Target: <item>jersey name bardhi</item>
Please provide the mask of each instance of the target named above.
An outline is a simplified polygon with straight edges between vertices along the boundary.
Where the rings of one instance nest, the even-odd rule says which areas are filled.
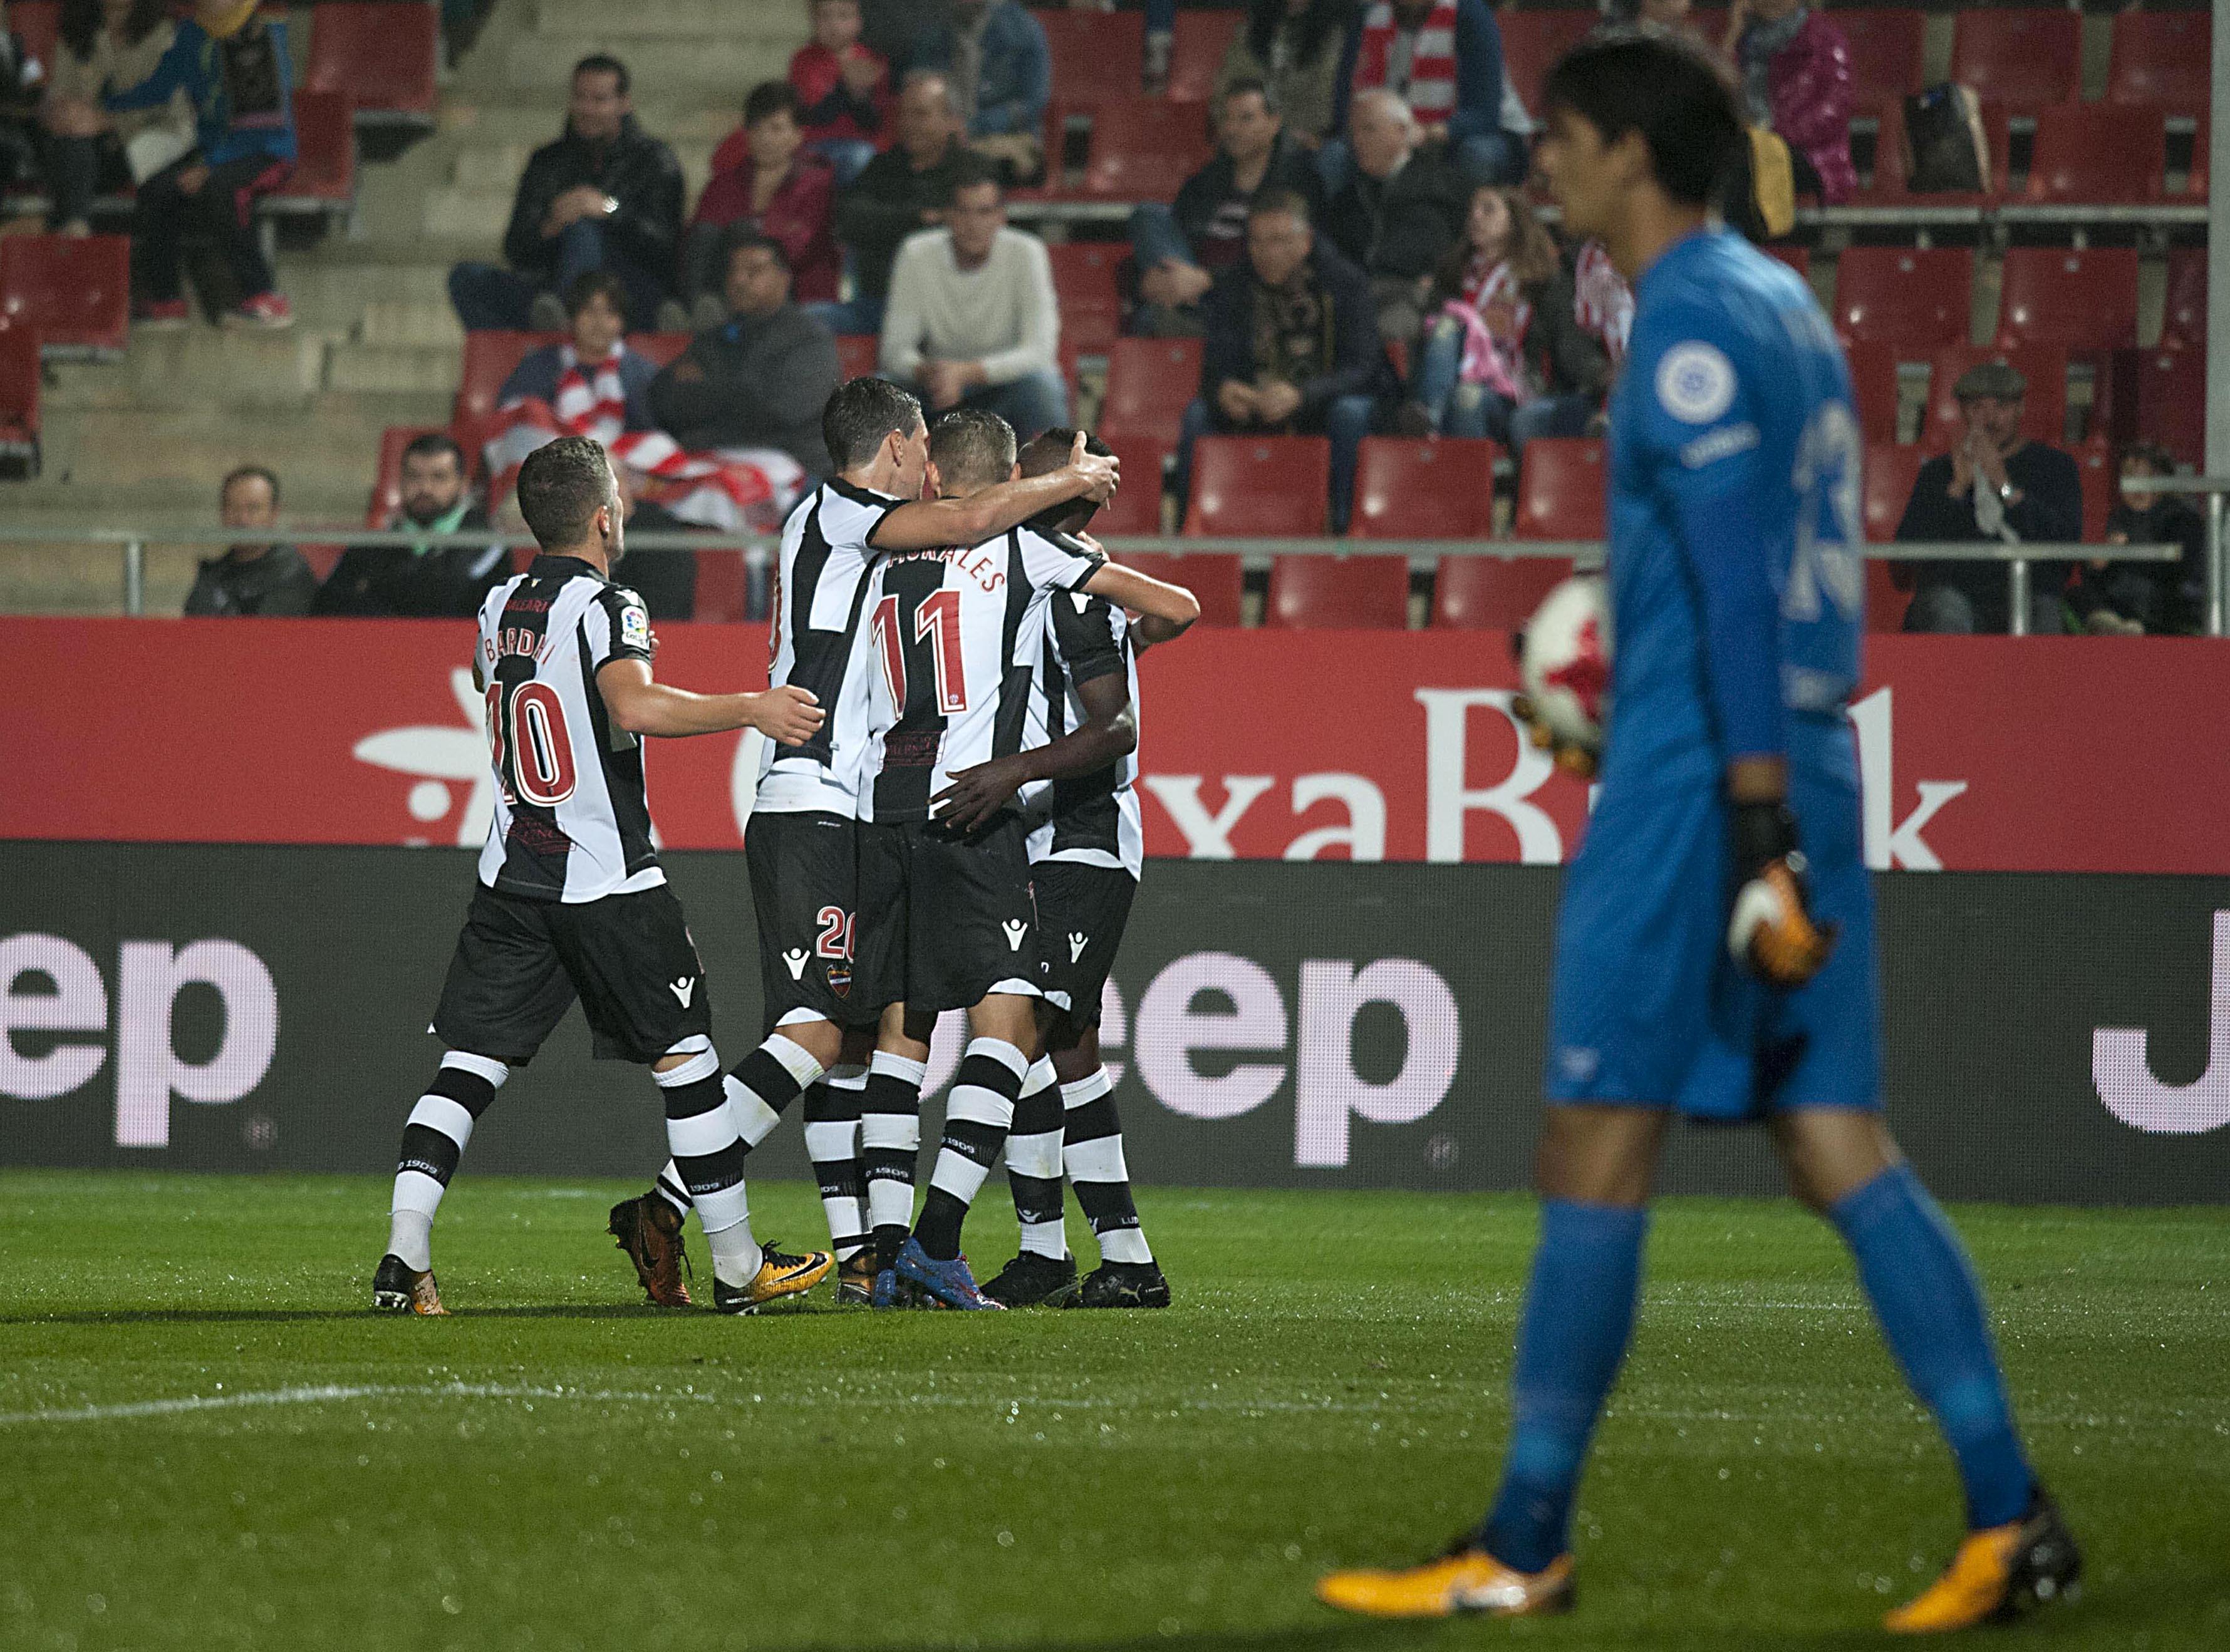
[[[613,725],[596,682],[596,672],[613,659],[651,659],[650,619],[641,598],[576,557],[539,556],[526,571],[491,592],[480,611],[476,661],[485,690],[486,719],[494,775],[493,818],[478,870],[480,882],[507,895],[574,903],[653,888],[666,881],[652,842],[641,745],[635,736]]]
[[[823,810],[847,817],[854,815],[868,746],[867,685],[854,665],[870,565],[880,554],[868,547],[870,535],[903,501],[838,480],[826,483],[796,507],[784,526],[773,598],[771,684],[798,686],[813,692],[826,715],[821,730],[799,747],[765,745],[754,810],[769,813]]]
[[[895,554],[878,564],[869,581],[862,632],[872,748],[859,807],[859,818],[886,823],[927,820],[932,798],[950,783],[951,774],[1022,749],[1029,724],[1035,672],[1047,621],[1050,598],[1073,591],[1093,576],[1105,560],[1068,537],[1021,528],[974,547]]]
[[[1028,849],[1030,862],[1066,861],[1125,871],[1136,879],[1143,871],[1143,824],[1136,786],[1139,763],[1135,750],[1091,774],[1039,783],[1023,791],[1024,807],[1033,824]],[[1025,749],[1062,738],[1089,717],[1080,694],[1081,685],[1104,676],[1124,672],[1134,723],[1141,715],[1136,657],[1126,614],[1105,599],[1080,593],[1054,596],[1034,680],[1030,729]]]

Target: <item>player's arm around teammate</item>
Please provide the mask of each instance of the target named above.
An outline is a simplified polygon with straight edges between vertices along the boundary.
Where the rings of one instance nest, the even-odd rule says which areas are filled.
[[[1119,462],[1111,455],[1091,454],[1082,433],[1078,434],[1067,466],[1041,477],[1016,479],[968,495],[923,498],[902,505],[886,515],[869,536],[870,549],[884,552],[938,549],[958,545],[976,545],[1018,526],[1045,511],[1083,498],[1099,505],[1112,498],[1119,481]],[[926,442],[925,429],[916,440]],[[901,442],[894,434],[888,440]]]
[[[779,743],[796,744],[811,736],[826,717],[811,692],[785,684],[759,693],[703,695],[656,682],[649,661],[620,658],[600,668],[596,678],[600,694],[616,726],[637,736],[680,737],[755,728]]]

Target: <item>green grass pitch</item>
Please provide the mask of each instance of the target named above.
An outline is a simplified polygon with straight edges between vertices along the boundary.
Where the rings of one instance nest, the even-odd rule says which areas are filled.
[[[1140,1202],[1178,1297],[1166,1313],[868,1314],[812,1299],[803,1312],[741,1320],[646,1309],[601,1226],[618,1188],[476,1180],[466,1173],[435,1233],[448,1321],[375,1318],[364,1306],[384,1231],[384,1180],[6,1173],[0,1192],[0,1647],[16,1652],[369,1649],[437,1652],[688,1652],[689,1649],[1632,1647],[1735,1649],[1879,1646],[1878,1618],[1947,1559],[1959,1520],[1949,1460],[1896,1378],[1831,1233],[1785,1204],[1674,1200],[1657,1215],[1640,1332],[1580,1501],[1580,1612],[1542,1623],[1376,1626],[1334,1618],[1308,1595],[1324,1568],[1418,1557],[1476,1517],[1497,1471],[1511,1334],[1534,1220],[1524,1198],[1146,1190]],[[2034,1452],[2089,1549],[2086,1597],[1994,1644],[2062,1648],[2230,1647],[2230,1219],[2220,1212],[1969,1209],[1956,1213],[1989,1284],[2006,1360]],[[809,1187],[755,1186],[759,1231],[796,1242],[823,1231]],[[986,1273],[1009,1255],[1015,1228],[996,1181],[969,1235]]]

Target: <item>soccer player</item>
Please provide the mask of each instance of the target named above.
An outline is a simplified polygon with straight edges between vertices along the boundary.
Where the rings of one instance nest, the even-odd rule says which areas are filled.
[[[882,555],[984,540],[1076,498],[1107,498],[1117,486],[1118,463],[1075,446],[1067,464],[1039,478],[984,489],[965,498],[923,498],[930,443],[919,404],[911,394],[883,379],[857,378],[840,386],[823,408],[823,437],[838,473],[796,507],[784,526],[777,572],[770,681],[805,689],[828,710],[828,720],[803,739],[772,741],[763,759],[744,851],[757,924],[767,1038],[725,1079],[746,1154],[770,1134],[788,1106],[804,1092],[806,1131],[839,1263],[839,1300],[866,1301],[872,1284],[864,1207],[883,1205],[901,1232],[910,1221],[919,1119],[887,1109],[865,1071],[882,1004],[854,971],[858,803],[868,744],[867,679],[859,651],[869,570]],[[670,1165],[648,1193],[613,1208],[609,1225],[653,1302],[687,1301],[680,1275],[680,1228],[690,1191]]]
[[[713,1260],[716,1308],[743,1313],[810,1288],[832,1265],[828,1254],[786,1255],[755,1241],[749,1221],[741,1146],[710,1034],[709,993],[693,942],[653,848],[641,740],[758,728],[779,742],[809,740],[825,720],[809,689],[780,685],[763,694],[700,696],[655,683],[648,613],[637,595],[609,578],[623,553],[623,508],[602,445],[567,437],[531,455],[518,478],[519,509],[541,550],[527,571],[490,593],[479,614],[474,676],[486,694],[496,800],[476,888],[432,1025],[449,1050],[403,1133],[388,1250],[374,1276],[375,1308],[442,1315],[430,1260],[430,1225],[474,1125],[514,1067],[528,1063],[577,996],[595,1036],[596,1054],[648,1064],[664,1100],[670,1151],[702,1217]]]
[[[976,1286],[958,1244],[966,1211],[999,1154],[1037,1050],[1038,958],[1026,828],[1019,809],[1003,805],[964,832],[933,805],[958,773],[1022,749],[1051,607],[1070,593],[1083,591],[1183,625],[1198,615],[1191,593],[1121,567],[1067,537],[1022,527],[971,543],[889,556],[874,569],[865,601],[873,747],[860,794],[860,906],[874,921],[861,929],[856,967],[874,995],[887,999],[869,1086],[901,1077],[893,1063],[908,1062],[914,1109],[934,1015],[951,1007],[968,1010],[970,1038],[947,1101],[945,1129],[927,1195],[911,1235],[874,1212],[878,1304],[898,1305],[901,1283],[956,1308],[998,1308]],[[931,434],[931,487],[962,502],[1016,475],[1015,434],[1000,417],[963,408],[943,417]]]
[[[1901,1156],[1881,1117],[1872,910],[1861,852],[1856,749],[1845,708],[1861,672],[1860,441],[1840,351],[1804,282],[1710,220],[1706,207],[1744,135],[1737,98],[1702,48],[1671,35],[1617,29],[1576,47],[1548,77],[1539,165],[1573,235],[1599,238],[1637,293],[1630,353],[1610,408],[1608,582],[1615,648],[1599,795],[1558,914],[1544,1122],[1537,1165],[1542,1229],[1517,1342],[1511,1434],[1500,1491],[1481,1523],[1440,1558],[1406,1571],[1337,1572],[1318,1585],[1330,1604],[1386,1617],[1539,1613],[1572,1604],[1569,1514],[1593,1427],[1623,1358],[1634,1315],[1651,1181],[1671,1117],[1765,1124],[1798,1197],[1832,1222],[1848,1244],[1885,1340],[1944,1433],[1963,1483],[1969,1533],[1942,1578],[1886,1620],[1894,1632],[1949,1631],[2066,1593],[2080,1570],[2077,1547],[2024,1456],[1973,1271],[1953,1231]]]

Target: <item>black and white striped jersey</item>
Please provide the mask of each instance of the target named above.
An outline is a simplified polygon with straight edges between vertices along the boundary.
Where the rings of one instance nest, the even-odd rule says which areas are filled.
[[[1035,673],[1052,601],[1084,585],[1105,561],[1067,536],[1018,528],[972,548],[897,553],[878,562],[869,579],[862,635],[872,746],[858,810],[860,818],[886,823],[927,820],[932,798],[947,786],[953,773],[1022,749],[1028,728]]]
[[[1139,768],[1135,750],[1092,774],[1039,783],[1024,790],[1023,801],[1033,827],[1028,847],[1031,862],[1065,861],[1125,871],[1135,879],[1143,872],[1143,823],[1136,785]],[[1105,599],[1080,593],[1054,596],[1034,676],[1031,725],[1024,749],[1062,737],[1081,724],[1087,716],[1079,692],[1082,685],[1119,672],[1125,674],[1134,721],[1141,717],[1136,658],[1127,614]]]
[[[666,881],[652,841],[641,745],[635,736],[612,724],[596,681],[597,670],[616,659],[651,659],[650,619],[641,598],[577,557],[545,556],[488,595],[480,611],[477,656],[495,781],[493,817],[478,869],[480,882],[498,890],[529,898],[576,903],[655,887]]]
[[[880,554],[870,549],[867,539],[886,517],[905,501],[832,479],[796,506],[784,525],[772,603],[770,684],[800,686],[812,692],[827,715],[819,732],[799,747],[766,746],[754,807],[760,813],[824,810],[848,817],[854,813],[869,745],[865,674],[853,669],[871,563]]]

